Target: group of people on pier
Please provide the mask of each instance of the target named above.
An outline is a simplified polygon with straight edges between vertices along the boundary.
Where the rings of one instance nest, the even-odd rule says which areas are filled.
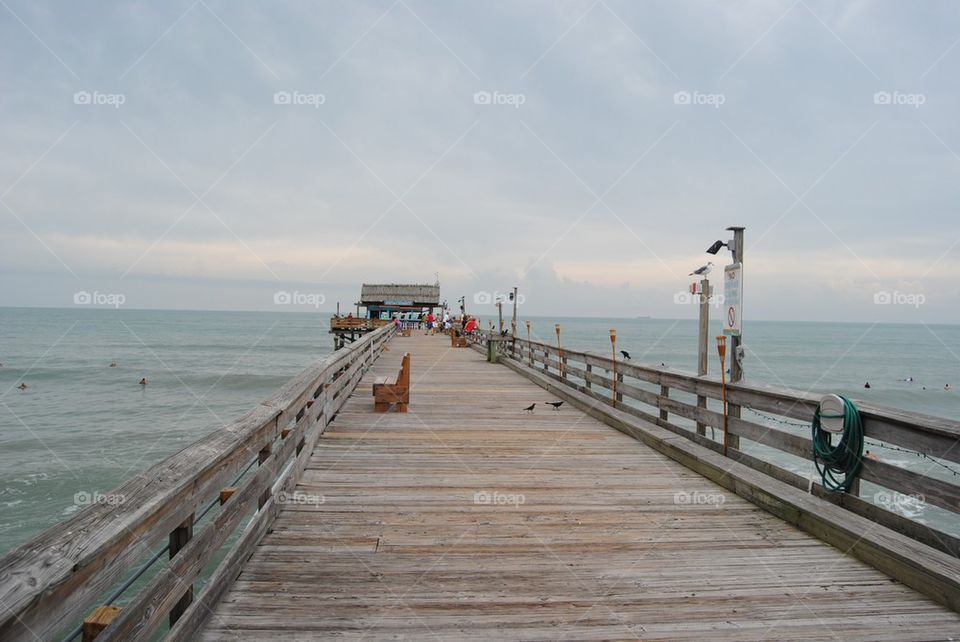
[[[454,326],[458,326],[455,330],[458,336],[472,335],[479,326],[476,318],[463,313],[455,323],[448,312],[444,310],[442,317],[434,315],[432,311],[420,315],[416,323],[416,327],[425,329],[425,334],[430,335],[438,333],[449,333]],[[393,321],[398,331],[405,326],[399,315],[394,314]]]

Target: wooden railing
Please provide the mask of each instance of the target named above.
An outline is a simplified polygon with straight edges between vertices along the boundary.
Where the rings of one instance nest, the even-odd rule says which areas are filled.
[[[167,620],[171,620],[170,639],[190,639],[239,573],[241,567],[270,526],[281,505],[289,500],[319,437],[395,331],[390,324],[311,365],[263,402],[232,422],[140,474],[107,495],[118,500],[90,506],[0,558],[0,639],[51,639],[97,607],[99,600],[126,577],[144,557],[161,544],[169,550],[169,559],[143,581],[143,586],[120,610],[96,640],[122,640],[148,638]],[[193,583],[217,553],[226,555],[211,573],[200,592],[193,595]],[[193,519],[206,505],[220,509],[201,528]],[[232,543],[224,553],[223,546],[232,536]]]
[[[945,479],[960,480],[947,472],[940,478],[928,472],[947,470],[935,462],[947,462],[949,468],[960,469],[960,453],[960,422],[953,420],[857,401],[868,441],[880,442],[909,452],[919,462],[928,462],[927,472],[908,469],[875,459],[865,458],[858,478],[889,490],[875,493],[861,493],[859,479],[849,493],[828,493],[817,480],[784,467],[784,457],[774,456],[759,445],[811,462],[812,448],[809,424],[821,396],[757,383],[740,382],[727,385],[728,417],[728,457],[802,490],[807,490],[850,511],[956,557],[960,557],[960,538],[888,509],[893,503],[914,499],[947,511],[947,515],[960,519],[960,485]],[[617,359],[615,366],[612,356],[566,349],[523,338],[500,338],[482,330],[476,337],[475,346],[487,354],[489,341],[495,341],[497,356],[578,391],[598,404],[604,404],[671,431],[721,454],[722,450],[723,411],[719,402],[722,394],[720,377],[704,376]],[[711,410],[707,400],[715,401]]]
[[[392,323],[390,319],[371,319],[359,317],[344,317],[338,318],[334,317],[330,319],[330,330],[367,330],[376,329]]]

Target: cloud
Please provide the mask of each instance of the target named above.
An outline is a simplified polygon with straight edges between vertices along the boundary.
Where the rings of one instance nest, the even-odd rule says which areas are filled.
[[[182,307],[171,287],[149,293],[162,281],[193,280],[212,307],[258,306],[263,294],[251,284],[287,279],[347,284],[389,277],[430,282],[437,271],[450,293],[523,286],[531,309],[556,314],[676,314],[671,295],[707,257],[700,251],[734,224],[747,226],[752,315],[867,319],[877,312],[862,290],[891,282],[940,293],[957,264],[960,128],[956,123],[957,90],[949,81],[960,59],[948,24],[956,9],[931,3],[920,10],[890,4],[751,2],[746,5],[624,2],[440,5],[423,2],[263,7],[218,2],[51,10],[23,1],[9,4],[46,46],[13,19],[0,24],[0,71],[5,91],[0,107],[0,195],[17,216],[0,207],[4,302],[37,302],[35,275],[67,285],[75,281],[60,259],[83,278],[129,279],[155,307]],[[923,107],[875,104],[877,91],[923,93]],[[77,91],[124,96],[122,106],[74,103]],[[723,96],[723,104],[677,104],[675,93]],[[927,308],[941,320],[955,319],[960,303],[946,299]],[[474,102],[480,91],[524,97],[504,104]],[[323,100],[275,102],[275,93],[323,96]],[[778,284],[795,292],[793,309],[778,300]]]

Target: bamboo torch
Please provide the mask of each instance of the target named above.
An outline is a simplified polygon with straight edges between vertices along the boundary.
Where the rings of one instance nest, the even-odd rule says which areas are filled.
[[[531,338],[531,323],[528,319],[525,323],[528,337],[528,352],[529,362],[531,369],[533,366],[533,356]]]
[[[610,329],[610,338],[612,349],[612,360],[613,366],[612,375],[612,403],[614,408],[616,408],[616,399],[617,377],[616,366],[617,362],[616,355],[616,329]]]
[[[716,337],[717,345],[720,361],[720,366],[722,386],[722,396],[724,421],[723,428],[723,455],[727,457],[728,439],[728,417],[727,410],[725,365],[726,343],[726,336],[721,335]]]
[[[557,338],[558,356],[557,354],[558,364],[558,370],[561,377],[565,376],[564,375],[563,354],[561,344],[560,335],[561,331],[561,327],[558,322],[555,326],[555,330]]]

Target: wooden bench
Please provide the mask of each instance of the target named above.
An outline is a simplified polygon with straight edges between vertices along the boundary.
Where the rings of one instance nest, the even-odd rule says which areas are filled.
[[[406,353],[403,358],[401,368],[395,381],[391,382],[385,377],[377,378],[373,386],[373,393],[376,412],[387,412],[392,404],[396,404],[396,412],[407,412],[407,407],[409,403],[410,375],[410,353]]]
[[[451,346],[455,348],[461,347],[464,348],[468,347],[468,339],[464,336],[457,336],[455,330],[451,329],[450,335],[451,339]]]

